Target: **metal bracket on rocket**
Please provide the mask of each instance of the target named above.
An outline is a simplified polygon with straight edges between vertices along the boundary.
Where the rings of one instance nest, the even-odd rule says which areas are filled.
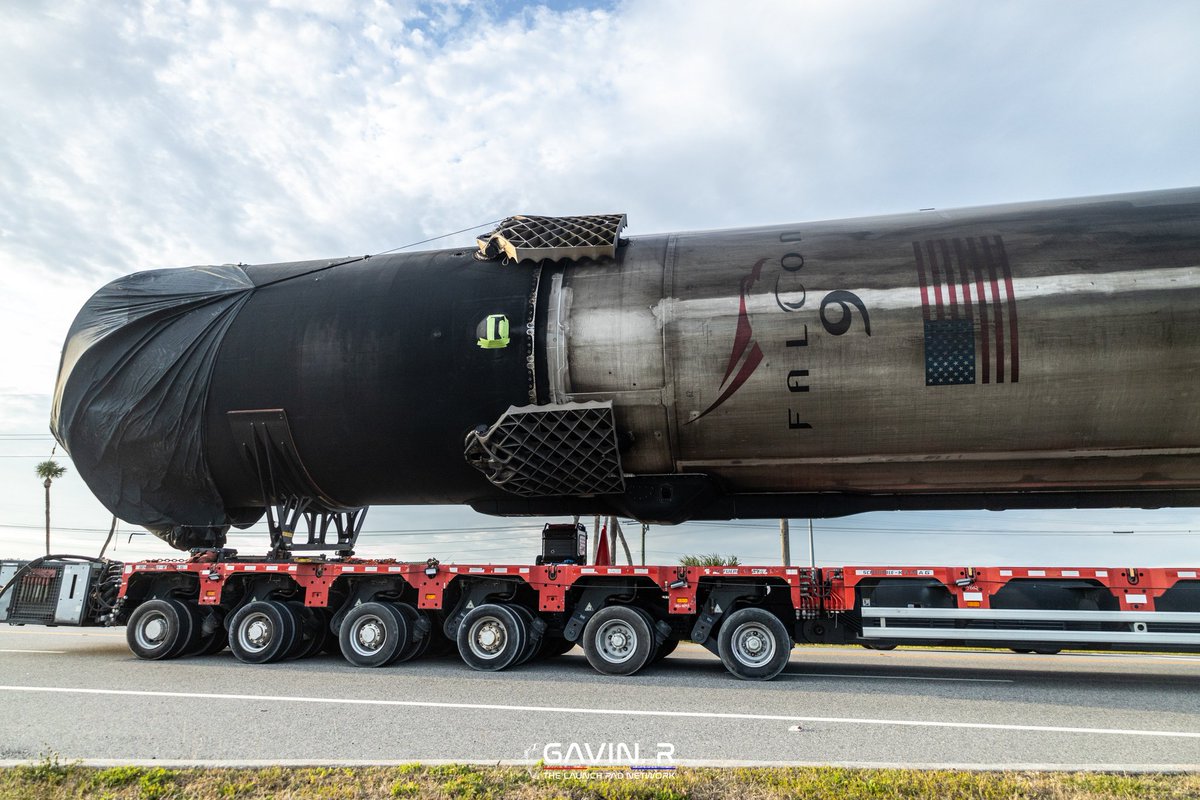
[[[305,467],[297,450],[284,409],[260,409],[227,412],[231,430],[241,447],[242,453],[257,473],[271,541],[271,552],[278,556],[293,551],[316,551],[335,550],[339,556],[351,556],[368,509],[339,503],[319,488]],[[294,539],[298,529],[305,535],[301,542]]]

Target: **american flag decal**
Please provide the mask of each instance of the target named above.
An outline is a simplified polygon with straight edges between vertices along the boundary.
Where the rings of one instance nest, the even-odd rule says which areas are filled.
[[[1018,321],[1011,270],[1001,236],[930,240],[912,243],[919,283],[924,324],[926,386],[1015,382],[1019,381]]]

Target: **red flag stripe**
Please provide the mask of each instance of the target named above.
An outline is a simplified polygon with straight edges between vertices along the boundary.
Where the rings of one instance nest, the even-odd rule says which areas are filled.
[[[1019,376],[1019,357],[1017,313],[1012,275],[1005,247],[1000,236],[996,236],[995,240],[1005,287],[1009,320],[1011,380],[1017,383]]]
[[[951,258],[948,245],[946,240],[940,240],[939,245],[941,252],[948,293],[951,319],[959,319],[954,263]]]
[[[989,320],[987,297],[984,290],[983,275],[974,237],[968,238],[966,243],[975,280],[976,294],[980,315],[980,321],[981,331],[987,332]],[[986,384],[991,382],[989,337],[985,334],[980,337],[981,347],[982,383]]]
[[[924,260],[921,248],[919,242],[913,242],[913,249],[917,265],[918,280],[920,291],[923,317],[926,321],[930,320],[928,285],[926,276]]]
[[[997,383],[1003,383],[1005,379],[1004,338],[1003,311],[995,261],[991,243],[985,238],[981,238],[981,244],[989,281],[994,314],[994,321],[993,325],[996,349],[995,358]],[[987,332],[985,327],[984,332],[986,338]]]
[[[964,311],[966,318],[973,319],[973,313],[971,295],[971,279],[968,273],[967,266],[962,247],[962,241],[956,237],[953,242],[956,259],[959,266],[959,270],[961,278],[961,286],[964,304]]]
[[[941,280],[937,265],[937,259],[933,239],[926,242],[927,253],[930,265],[931,279],[934,289],[934,293],[936,304],[936,316],[938,320],[944,319]]]

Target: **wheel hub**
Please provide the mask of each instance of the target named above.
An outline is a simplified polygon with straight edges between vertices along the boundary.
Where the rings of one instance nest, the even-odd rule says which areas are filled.
[[[631,658],[637,646],[637,637],[635,633],[624,621],[614,620],[605,623],[597,635],[597,648],[604,659],[609,662],[615,664],[624,662]]]
[[[775,645],[770,632],[756,623],[747,623],[736,630],[732,638],[732,647],[734,655],[739,662],[750,667],[758,667],[767,664],[775,657]]]
[[[473,641],[475,646],[473,649],[481,656],[490,658],[495,656],[503,650],[506,642],[506,633],[503,627],[497,620],[489,618],[481,621],[474,631]]]
[[[358,639],[360,644],[369,649],[377,649],[381,643],[383,638],[383,632],[375,621],[362,626],[359,630]]]
[[[147,641],[157,643],[162,641],[164,637],[166,628],[165,621],[160,617],[153,617],[144,623],[142,630],[143,636]]]
[[[247,638],[251,644],[257,647],[261,647],[270,641],[270,627],[264,620],[258,619],[254,619],[247,627]]]

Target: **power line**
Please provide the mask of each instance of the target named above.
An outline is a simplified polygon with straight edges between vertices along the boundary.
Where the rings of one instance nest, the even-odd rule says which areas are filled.
[[[903,527],[883,528],[833,528],[825,526],[815,529],[818,534],[836,533],[903,534],[958,537],[997,536],[1002,538],[1021,537],[1055,537],[1064,538],[1109,537],[1114,535],[1113,530],[1080,531],[988,529],[962,530],[935,530]],[[510,539],[531,539],[541,534],[540,528],[534,529],[527,526],[453,526],[436,528],[363,530],[360,536],[396,536],[449,535],[467,533],[494,534],[476,541],[488,541],[499,538]],[[1196,530],[1168,529],[1153,531],[1132,531],[1131,535],[1142,537],[1200,536]],[[683,535],[695,537],[697,533],[694,529],[657,532],[652,529],[650,536],[659,539]],[[66,527],[54,526],[55,530],[77,532],[107,532],[108,528],[90,527]],[[42,525],[0,522],[0,528],[43,529]],[[229,536],[266,535],[266,530],[230,530]],[[724,525],[723,527],[762,529],[766,526],[750,525]],[[495,533],[506,534],[499,537]],[[695,523],[702,526],[706,523]]]
[[[400,246],[374,254],[376,256],[387,254],[419,245],[424,244],[485,227],[496,225],[503,220],[495,220],[483,223],[459,230]]]

